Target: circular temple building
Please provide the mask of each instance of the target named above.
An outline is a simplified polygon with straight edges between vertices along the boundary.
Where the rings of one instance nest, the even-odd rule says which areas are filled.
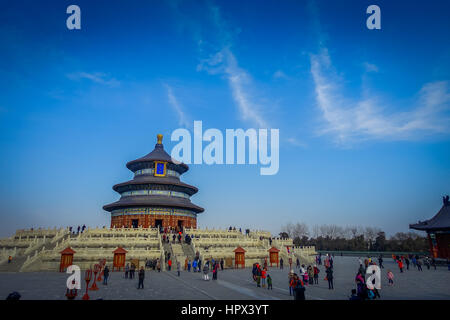
[[[134,173],[134,179],[113,186],[113,190],[119,193],[121,197],[119,201],[103,206],[104,210],[111,212],[111,227],[137,227],[141,226],[145,228],[152,227],[180,227],[197,228],[197,214],[205,210],[191,203],[190,197],[198,192],[197,188],[180,181],[180,176],[189,169],[187,165],[173,160],[163,147],[162,141],[163,137],[160,133],[157,137],[157,143],[154,150],[144,157],[126,163],[127,168]]]

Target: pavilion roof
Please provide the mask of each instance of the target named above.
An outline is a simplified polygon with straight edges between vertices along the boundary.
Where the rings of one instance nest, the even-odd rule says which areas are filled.
[[[424,221],[420,221],[415,224],[410,224],[409,228],[413,229],[425,231],[429,231],[446,230],[450,229],[450,205],[444,204],[435,216],[428,220]]]
[[[77,252],[75,251],[69,247],[68,247],[66,248],[59,253],[64,254],[74,254]]]
[[[121,247],[119,247],[112,252],[115,254],[125,254],[129,252]]]

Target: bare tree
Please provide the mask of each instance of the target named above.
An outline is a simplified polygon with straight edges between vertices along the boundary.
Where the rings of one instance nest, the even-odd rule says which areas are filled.
[[[381,232],[381,229],[374,227],[366,227],[365,230],[364,235],[366,239],[372,242],[375,241],[376,238],[379,232]]]
[[[292,238],[293,224],[290,222],[289,221],[286,225],[282,226],[281,231],[288,234],[288,236]]]
[[[343,238],[348,239],[352,239],[352,235],[354,237],[352,230],[352,227],[348,226],[347,225],[344,229],[343,227]],[[356,234],[356,227],[355,229],[355,236]]]
[[[289,237],[293,239],[297,237],[302,238],[304,236],[308,237],[309,235],[309,230],[308,226],[304,223],[296,223],[294,224],[290,222],[284,226],[282,227],[282,231],[288,233]]]
[[[303,223],[296,223],[293,228],[293,237],[299,237],[297,238],[308,237],[309,235],[309,228],[306,224],[306,223],[301,222]]]
[[[320,235],[320,227],[318,225],[314,225],[312,228],[312,237],[314,238],[318,238]]]

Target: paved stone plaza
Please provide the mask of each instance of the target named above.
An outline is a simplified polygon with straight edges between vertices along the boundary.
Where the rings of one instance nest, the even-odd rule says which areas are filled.
[[[223,299],[235,299],[239,300],[254,299],[292,299],[289,295],[287,274],[288,268],[283,269],[270,268],[269,273],[273,279],[273,292],[263,288],[257,288],[251,277],[251,269],[227,270],[219,272],[217,281],[206,281],[202,279],[203,273],[197,273],[182,271],[181,277],[177,277],[176,271],[158,273],[153,271],[147,271],[143,289],[137,290],[138,279],[124,279],[123,272],[111,272],[108,286],[99,284],[100,291],[89,291],[90,299]],[[382,272],[382,288],[380,292],[382,299],[450,299],[450,273],[446,266],[439,266],[436,270],[424,268],[422,272],[412,268],[401,275],[396,265],[391,258],[384,258],[386,267]],[[17,291],[22,295],[22,299],[65,299],[65,286],[68,275],[63,273],[35,272],[37,273],[0,273],[0,296],[3,300],[11,291]],[[324,267],[320,266],[321,271],[319,285],[308,286],[306,290],[306,298],[313,300],[330,299],[345,300],[354,286],[354,279],[358,266],[358,257],[336,257],[334,270],[335,280],[335,290],[329,290],[327,282],[323,280],[324,276]],[[393,270],[395,277],[395,285],[391,287],[387,286],[386,273],[388,269]],[[81,298],[85,288],[83,283],[81,292],[77,298]]]

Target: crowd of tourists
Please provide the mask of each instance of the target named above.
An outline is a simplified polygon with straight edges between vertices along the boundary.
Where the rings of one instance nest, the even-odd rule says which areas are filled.
[[[359,264],[359,268],[355,277],[355,281],[356,289],[352,289],[351,294],[349,300],[373,300],[377,298],[381,298],[378,290],[375,286],[375,279],[369,280],[369,278],[366,279],[367,269],[372,265],[377,265],[371,258],[364,259],[364,263],[360,257],[358,260]],[[393,283],[394,274],[388,269],[387,275],[389,279],[389,284]],[[380,268],[384,268],[382,256],[378,258]],[[372,281],[372,289],[368,288],[366,280]],[[375,270],[372,271],[375,273]]]
[[[432,266],[436,271],[436,262],[434,258],[429,258],[431,257],[425,256],[422,260],[419,255],[416,255],[411,254],[407,255],[392,255],[392,257],[397,264],[400,272],[402,274],[406,265],[406,270],[410,270],[409,269],[411,263],[415,269],[416,267],[418,271],[423,271],[422,266],[423,265],[425,265],[429,271],[430,270]]]
[[[76,234],[83,233],[85,231],[86,227],[86,226],[84,223],[83,226],[79,226],[75,229],[71,226],[69,226],[69,232],[72,234]]]
[[[257,287],[261,287],[265,288],[267,283],[267,289],[269,290],[273,290],[272,283],[272,279],[269,273],[268,274],[267,263],[265,260],[263,268],[261,267],[259,263],[257,263],[253,264],[252,271],[252,275],[253,279],[257,285]]]
[[[160,227],[160,231],[163,243],[177,243],[181,244],[182,243],[191,244],[192,240],[194,237],[194,235],[185,234],[183,237],[183,228],[181,227],[174,228],[170,227]]]

